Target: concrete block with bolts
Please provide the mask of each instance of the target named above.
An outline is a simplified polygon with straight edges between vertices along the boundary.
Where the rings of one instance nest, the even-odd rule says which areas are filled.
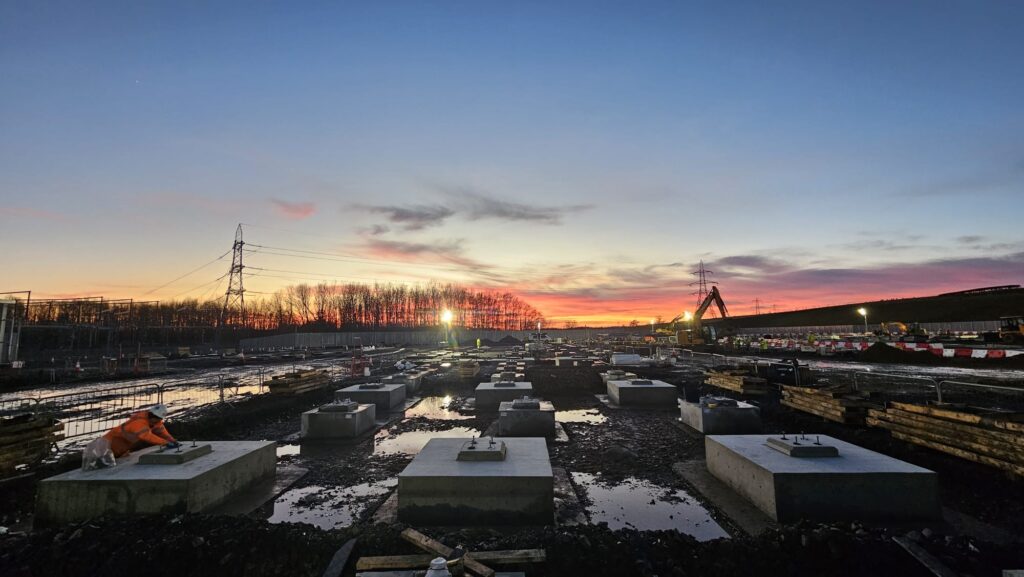
[[[556,434],[555,423],[555,410],[552,403],[535,399],[528,398],[502,402],[499,407],[498,434],[502,436],[523,437],[550,437]]]
[[[625,407],[630,406],[653,408],[676,408],[678,404],[678,393],[675,386],[659,380],[639,380],[635,379],[627,381],[608,381],[607,386],[607,393],[609,398],[614,404]]]
[[[735,434],[754,434],[762,432],[762,425],[759,408],[749,403],[727,399],[715,402],[719,399],[704,397],[697,403],[688,402],[684,400],[680,402],[681,419],[684,424],[702,433],[722,435]]]
[[[209,451],[190,460],[172,464],[141,464],[140,459],[159,452],[159,447],[150,447],[118,459],[115,467],[88,471],[74,470],[45,479],[39,483],[35,515],[36,527],[80,522],[94,517],[155,514],[199,513],[211,509],[257,483],[274,477],[276,467],[276,443],[272,441],[203,441],[196,443],[197,447],[208,445]],[[191,442],[182,446],[182,453],[190,451]]]
[[[360,404],[353,401],[328,404],[305,412],[301,415],[301,428],[300,437],[304,440],[324,440],[354,438],[375,427],[376,405],[372,404]]]
[[[931,471],[825,435],[788,436],[784,441],[780,435],[708,435],[705,439],[706,461],[709,472],[778,522],[789,523],[804,519],[826,522],[859,520],[907,522],[941,519],[941,508],[937,475]],[[799,447],[832,447],[834,456],[825,456],[825,451],[813,450],[803,457],[790,455],[803,454]],[[778,437],[779,443],[768,443]]]
[[[404,383],[368,383],[364,384],[354,385],[335,391],[335,401],[347,399],[363,404],[374,404],[378,414],[388,412],[394,407],[402,405],[406,398],[406,388]]]
[[[398,517],[401,522],[428,525],[479,525],[552,524],[554,509],[554,480],[545,439],[539,438],[526,438],[494,437],[495,446],[503,442],[505,450],[501,459],[459,460],[471,438],[432,438],[398,477]],[[476,439],[478,450],[487,448],[490,438]]]
[[[513,382],[501,381],[497,382],[480,383],[475,390],[476,408],[484,410],[497,410],[501,402],[510,401],[526,396],[532,396],[533,392],[532,383],[519,381]]]

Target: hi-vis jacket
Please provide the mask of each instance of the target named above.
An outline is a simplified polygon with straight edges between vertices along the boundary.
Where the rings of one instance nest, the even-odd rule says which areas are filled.
[[[154,417],[151,419],[149,411],[144,410],[133,413],[126,422],[109,430],[104,436],[110,443],[112,451],[116,457],[120,457],[131,451],[154,445],[164,445],[175,440],[166,429],[162,420]]]

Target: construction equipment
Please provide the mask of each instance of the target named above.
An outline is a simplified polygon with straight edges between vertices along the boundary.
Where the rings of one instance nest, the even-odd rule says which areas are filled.
[[[889,321],[880,323],[880,330],[877,334],[881,336],[910,337],[928,337],[928,331],[920,326],[920,324],[915,322],[908,324],[898,321]]]
[[[1017,316],[1000,317],[1000,323],[999,336],[1002,341],[1007,344],[1024,344],[1024,316],[1017,315]]]
[[[677,343],[683,345],[699,345],[704,344],[706,340],[715,340],[715,335],[713,329],[702,326],[702,318],[713,303],[717,306],[722,318],[728,318],[728,312],[717,286],[712,286],[706,297],[691,317],[688,312],[684,312],[672,320],[669,325],[675,333]],[[678,329],[681,320],[689,323],[689,328]]]

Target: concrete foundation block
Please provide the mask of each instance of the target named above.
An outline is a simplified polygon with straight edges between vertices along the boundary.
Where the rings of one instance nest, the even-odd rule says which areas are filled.
[[[519,438],[503,437],[494,439],[505,443],[506,451],[503,461],[458,461],[458,454],[470,439],[436,438],[429,441],[403,472],[399,474],[398,491],[398,517],[401,522],[424,525],[483,525],[552,524],[554,511],[553,500],[554,480],[545,440],[540,438]],[[482,443],[487,443],[487,439],[478,439]]]
[[[199,445],[209,444],[212,449],[209,453],[179,464],[140,465],[139,457],[158,451],[157,447],[143,449],[120,459],[115,467],[88,471],[75,470],[42,480],[38,487],[35,523],[39,526],[73,523],[100,516],[156,514],[197,513],[211,509],[255,484],[274,476],[276,464],[276,443],[271,441],[202,441]]]
[[[676,387],[660,380],[632,380],[628,381],[608,381],[607,386],[607,393],[610,400],[615,404],[621,406],[633,406],[653,408],[676,408],[678,404],[678,393]]]
[[[370,383],[366,384],[355,385],[335,391],[335,401],[350,399],[361,404],[374,404],[378,414],[388,412],[394,407],[402,405],[406,398],[406,387],[404,383]]]
[[[394,375],[386,376],[381,379],[381,382],[385,384],[404,384],[406,391],[406,397],[408,397],[415,393],[419,390],[422,380],[422,376],[418,373],[410,374],[404,373]]]
[[[533,390],[532,383],[528,382],[519,381],[517,382],[494,382],[482,383],[477,386],[475,390],[476,408],[484,410],[497,410],[501,402],[510,401],[527,396],[533,396]]]
[[[357,404],[353,410],[347,411],[332,411],[319,408],[304,412],[301,417],[301,430],[300,437],[304,440],[320,440],[341,439],[357,437],[375,426],[376,410],[376,404]]]
[[[501,403],[499,407],[498,434],[502,436],[523,437],[550,437],[556,435],[555,422],[555,409],[552,403],[545,401],[538,401],[536,407],[516,407],[517,401],[506,401]]]
[[[762,424],[759,407],[738,400],[734,406],[710,406],[709,404],[688,402],[684,400],[680,402],[681,419],[684,424],[704,434],[722,435],[745,434],[756,434],[762,432]]]
[[[525,374],[521,373],[507,372],[493,373],[490,378],[491,382],[500,382],[504,381],[517,382],[524,382]]]
[[[616,369],[613,369],[600,374],[601,379],[603,384],[607,385],[609,381],[629,381],[637,378],[637,374]]]
[[[941,508],[937,475],[932,471],[823,435],[808,435],[801,443],[835,447],[839,455],[834,457],[795,457],[768,446],[769,435],[710,435],[704,438],[708,471],[778,522],[791,523],[803,519],[826,522],[859,520],[904,522],[941,519]]]

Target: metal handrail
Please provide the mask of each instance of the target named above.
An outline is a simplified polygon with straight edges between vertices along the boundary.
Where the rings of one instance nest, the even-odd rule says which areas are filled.
[[[957,381],[944,380],[936,383],[937,397],[937,402],[942,403],[942,385],[954,385],[990,389],[1011,391],[1017,393],[1024,394],[1024,388],[995,385]]]

